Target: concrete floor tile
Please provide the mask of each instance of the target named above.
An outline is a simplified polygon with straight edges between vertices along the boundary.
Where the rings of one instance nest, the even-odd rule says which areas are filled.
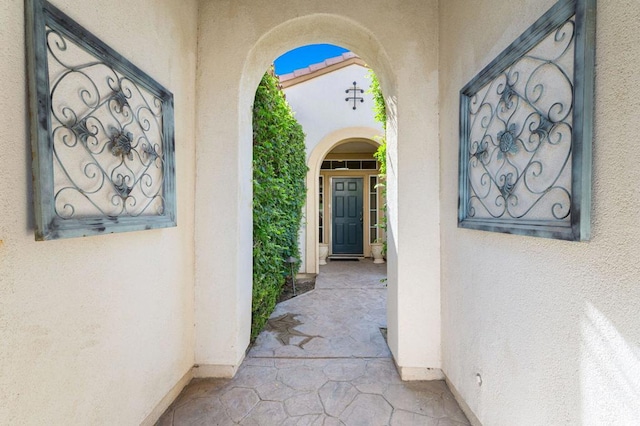
[[[309,352],[297,346],[293,345],[283,346],[276,348],[273,352],[275,358],[282,357],[289,357],[302,358],[306,356],[312,356]]]
[[[448,418],[457,422],[468,424],[468,420],[464,413],[459,406],[457,402],[451,393],[448,390],[447,393],[443,395],[443,403],[445,412]]]
[[[193,379],[187,387],[181,392],[172,405],[178,407],[195,399],[206,397],[212,393],[218,392],[225,388],[231,381],[227,379]]]
[[[346,359],[342,360],[337,360],[325,366],[323,371],[329,380],[338,381],[352,381],[364,375],[365,369],[365,363],[363,360],[355,359]]]
[[[331,381],[323,385],[318,392],[326,413],[332,416],[339,417],[342,413],[353,401],[359,394],[358,390],[352,385],[346,382],[339,382]]]
[[[173,426],[207,426],[211,425],[226,426],[234,423],[227,414],[223,405],[218,398],[207,397],[205,398],[198,398],[193,400],[188,403],[176,408],[174,415]]]
[[[297,367],[306,365],[305,362],[308,359],[304,358],[275,358],[274,363],[275,367],[279,369]]]
[[[388,385],[383,383],[363,383],[354,385],[359,392],[368,394],[372,394],[383,395]]]
[[[332,358],[312,358],[308,359],[304,359],[303,364],[304,362],[304,365],[312,368],[317,369],[323,370],[326,366],[334,363],[340,360],[338,357],[338,359]]]
[[[317,338],[316,338],[304,345],[302,349],[305,356],[314,356],[315,354],[319,355],[323,355],[325,356],[329,354],[327,348],[328,344],[328,340],[322,336]]]
[[[391,416],[393,409],[389,403],[385,399],[378,395],[360,394],[354,400],[343,412],[339,418],[348,426],[384,426],[389,425]]]
[[[439,420],[424,416],[414,413],[406,411],[400,410],[394,410],[391,420],[390,426],[438,426]]]
[[[388,359],[373,359],[368,361],[363,375],[352,382],[356,385],[377,384],[401,384],[402,382],[391,359]]]
[[[239,387],[254,388],[265,383],[272,382],[276,379],[277,371],[276,367],[267,367],[248,365],[243,364],[238,371],[233,380],[234,386]]]
[[[259,403],[260,399],[253,389],[241,388],[233,388],[220,396],[220,401],[226,406],[227,412],[233,421],[239,422]]]
[[[314,415],[324,414],[324,409],[316,392],[311,392],[307,393],[300,393],[286,400],[284,403],[285,410],[289,416],[299,416],[316,414]]]
[[[278,381],[290,387],[299,391],[314,391],[320,388],[328,379],[320,369],[316,369],[306,366],[301,366],[299,367],[294,367],[284,368],[279,370],[277,376]]]
[[[257,387],[256,390],[262,401],[270,401],[283,402],[287,399],[298,393],[298,391],[278,381],[273,382],[265,383]]]
[[[430,381],[422,382],[424,386],[428,389],[433,393],[437,393],[441,395],[449,395],[452,399],[453,397],[445,381],[443,380],[436,380]]]
[[[322,415],[317,418],[312,425],[313,426],[344,426],[344,423],[340,420],[334,417],[324,415],[323,417]]]
[[[284,422],[282,426],[312,426],[316,420],[317,421],[320,416],[317,414],[313,414],[309,415],[299,416],[294,417],[290,417]]]
[[[389,385],[383,395],[388,402],[392,404],[394,408],[419,414],[428,416],[434,418],[446,417],[444,409],[442,398],[439,394],[433,394],[418,383],[404,383],[396,385]]]
[[[173,422],[174,412],[171,408],[166,411],[165,412],[155,424],[155,426],[173,426]]]
[[[274,358],[275,356],[275,351],[271,349],[266,349],[262,347],[257,348],[255,347],[249,350],[247,354],[247,358]]]
[[[275,367],[275,360],[272,358],[246,357],[242,365],[248,366],[267,367]]]
[[[350,350],[351,356],[355,357],[364,358],[371,358],[375,357],[379,351],[375,346],[369,343],[357,342],[351,346]]]
[[[249,414],[240,424],[248,426],[280,426],[288,417],[284,410],[282,403],[270,401],[260,401]]]
[[[321,415],[313,422],[312,426],[344,426],[344,423],[340,420],[331,416],[323,415]]]

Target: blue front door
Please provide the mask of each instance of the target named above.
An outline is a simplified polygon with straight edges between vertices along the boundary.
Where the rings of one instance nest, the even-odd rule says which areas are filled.
[[[333,235],[332,252],[337,255],[344,254],[363,255],[363,178],[333,178],[332,190],[332,219]]]

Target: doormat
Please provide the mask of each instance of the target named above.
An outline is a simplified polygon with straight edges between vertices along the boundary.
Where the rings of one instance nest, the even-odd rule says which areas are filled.
[[[357,257],[330,257],[328,258],[332,261],[358,261],[361,260]]]

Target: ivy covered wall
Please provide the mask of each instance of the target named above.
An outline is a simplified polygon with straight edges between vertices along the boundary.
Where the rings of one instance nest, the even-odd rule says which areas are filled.
[[[298,232],[300,228],[304,203],[306,196],[305,179],[308,169],[306,165],[304,135],[302,128],[297,122],[278,85],[278,81],[271,71],[264,75],[256,93],[253,109],[253,287],[251,339],[258,335],[272,312],[285,281],[285,277],[291,274],[291,266],[284,261],[290,256],[299,259]]]

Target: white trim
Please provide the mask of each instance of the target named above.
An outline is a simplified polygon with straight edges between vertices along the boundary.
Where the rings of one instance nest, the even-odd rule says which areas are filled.
[[[368,201],[367,199],[368,207],[367,212],[368,216],[367,221],[368,219],[368,233],[366,241],[370,247],[371,241],[371,234],[372,228],[375,228],[376,237],[373,241],[382,239],[382,231],[379,226],[381,217],[380,216],[380,193],[379,188],[375,186],[371,188],[371,178],[375,178],[376,185],[378,185],[380,179],[378,174],[370,174],[366,176],[368,185]],[[371,214],[372,210],[370,198],[372,194],[375,194],[376,203],[375,214],[376,222],[374,226],[371,222]]]
[[[445,376],[442,370],[438,368],[414,367],[399,367],[396,362],[396,367],[400,376],[403,381],[419,381],[440,380],[444,380]]]
[[[244,356],[237,365],[225,365],[205,364],[195,365],[193,368],[193,378],[233,378],[237,372],[244,359]]]

